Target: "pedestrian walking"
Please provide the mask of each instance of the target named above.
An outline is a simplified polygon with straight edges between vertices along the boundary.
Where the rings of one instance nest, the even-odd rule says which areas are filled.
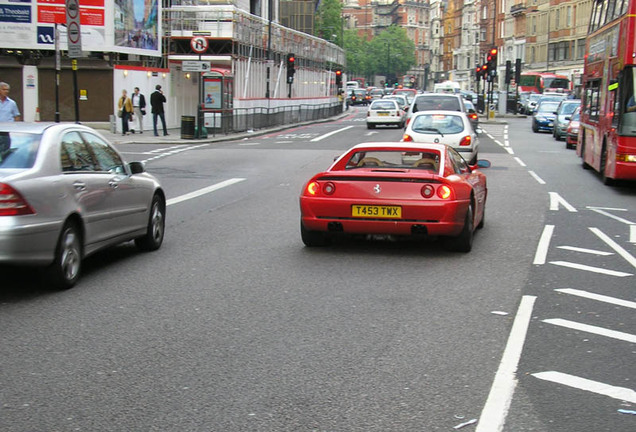
[[[143,117],[146,113],[145,109],[146,103],[144,95],[140,93],[139,87],[135,87],[134,92],[131,98],[132,102],[134,115],[133,126],[131,130],[134,135],[135,131],[135,122],[138,126],[139,133],[143,133]]]
[[[150,100],[151,108],[153,116],[153,127],[155,136],[159,136],[157,130],[157,118],[158,116],[161,120],[163,128],[163,135],[167,136],[168,134],[166,126],[164,108],[163,104],[167,101],[161,89],[161,85],[156,85],[156,90],[151,95]]]
[[[10,122],[19,121],[20,114],[19,110],[15,101],[8,97],[10,90],[10,85],[5,82],[0,82],[0,122]]]
[[[131,99],[127,95],[127,91],[123,90],[120,98],[118,102],[118,114],[121,118],[122,122],[122,135],[129,135],[129,127],[128,123],[133,112],[133,107]]]

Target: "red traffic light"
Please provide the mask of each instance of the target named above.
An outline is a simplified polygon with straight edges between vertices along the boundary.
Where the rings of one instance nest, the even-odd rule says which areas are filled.
[[[340,76],[342,73],[342,71],[338,69],[338,70],[335,71],[337,76]]]
[[[498,52],[497,48],[492,48],[489,53],[490,53],[491,56],[496,56]]]

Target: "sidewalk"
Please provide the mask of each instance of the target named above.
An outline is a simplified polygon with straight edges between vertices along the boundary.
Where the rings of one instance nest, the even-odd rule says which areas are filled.
[[[153,130],[144,130],[142,134],[138,132],[127,135],[111,132],[107,123],[93,124],[89,122],[85,124],[94,128],[99,132],[113,144],[150,144],[173,145],[195,144],[221,142],[237,140],[259,136],[287,129],[299,127],[305,125],[335,121],[351,114],[347,111],[335,116],[322,119],[276,126],[271,128],[255,130],[251,132],[239,132],[227,134],[219,133],[214,134],[212,131],[208,131],[208,137],[201,139],[181,139],[181,128],[176,128],[168,129],[168,136],[163,136],[162,132],[158,136],[154,136]]]

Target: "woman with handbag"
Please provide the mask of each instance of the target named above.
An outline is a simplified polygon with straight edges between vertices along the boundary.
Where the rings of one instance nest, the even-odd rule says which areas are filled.
[[[122,121],[122,135],[129,135],[129,130],[128,123],[131,116],[133,112],[133,108],[132,101],[127,95],[127,91],[123,90],[120,98],[118,102],[118,114]]]

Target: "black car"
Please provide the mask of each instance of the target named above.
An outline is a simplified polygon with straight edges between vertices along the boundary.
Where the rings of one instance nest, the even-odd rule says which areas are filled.
[[[354,105],[367,105],[369,102],[367,98],[367,94],[366,90],[362,89],[354,89],[351,96],[351,104]]]

